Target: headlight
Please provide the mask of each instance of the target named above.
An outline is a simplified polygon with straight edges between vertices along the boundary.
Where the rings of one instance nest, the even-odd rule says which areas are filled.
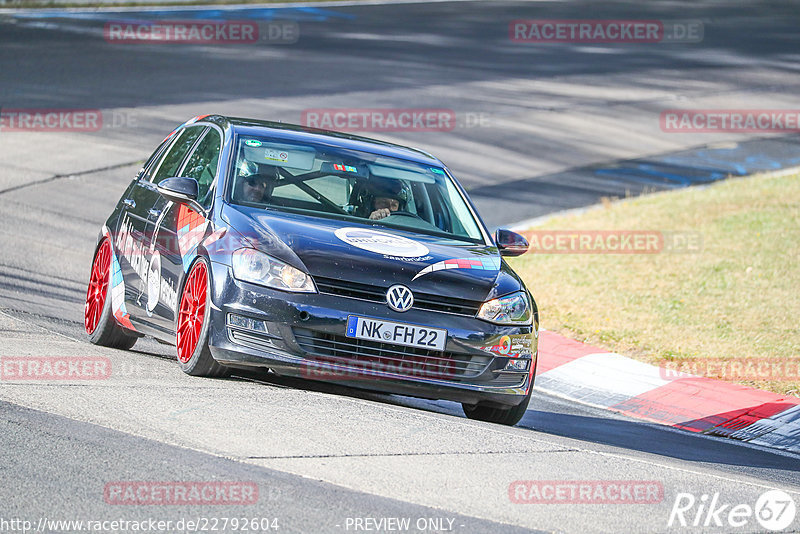
[[[245,248],[235,251],[232,255],[232,264],[234,277],[240,280],[254,283],[276,289],[294,292],[304,292],[315,293],[316,289],[311,276],[285,263],[253,249]]]
[[[481,307],[476,317],[496,324],[507,325],[530,325],[532,320],[531,307],[527,293],[522,291],[485,302]]]

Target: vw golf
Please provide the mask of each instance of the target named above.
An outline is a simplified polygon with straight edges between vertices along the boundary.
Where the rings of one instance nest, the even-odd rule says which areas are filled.
[[[538,322],[537,306],[522,281],[502,258],[525,253],[528,245],[523,237],[502,228],[491,236],[464,190],[443,163],[425,152],[367,138],[285,124],[213,115],[197,117],[178,127],[163,141],[130,184],[98,235],[85,306],[85,328],[92,344],[128,349],[144,334],[176,346],[178,365],[193,376],[224,377],[234,368],[267,368],[276,374],[328,381],[374,391],[460,402],[467,417],[514,426],[527,410],[536,369]]]

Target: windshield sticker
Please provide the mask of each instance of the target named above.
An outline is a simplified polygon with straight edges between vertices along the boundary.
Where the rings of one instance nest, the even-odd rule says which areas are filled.
[[[287,163],[289,159],[289,153],[285,151],[281,151],[267,148],[265,151],[265,159],[270,161],[274,161],[283,163]]]
[[[261,141],[253,139],[249,139],[244,141],[245,145],[252,147],[258,147],[262,146],[262,145]]]
[[[426,267],[419,272],[412,280],[412,281],[430,273],[442,270],[455,269],[472,269],[497,271],[500,267],[500,258],[463,258],[461,259],[452,259],[441,261]]]
[[[339,164],[333,164],[333,168],[338,171],[357,173],[358,171],[356,167],[347,165]]]
[[[375,253],[406,258],[415,258],[427,255],[430,251],[426,246],[416,241],[392,234],[366,229],[348,227],[336,230],[335,234],[338,239],[352,246]]]
[[[442,169],[436,168],[430,168],[430,171],[436,174],[443,175],[445,175],[445,173]]]

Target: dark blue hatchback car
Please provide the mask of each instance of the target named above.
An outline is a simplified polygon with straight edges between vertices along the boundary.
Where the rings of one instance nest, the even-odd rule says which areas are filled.
[[[225,376],[233,368],[262,367],[279,374],[333,382],[369,390],[460,402],[469,418],[514,425],[527,410],[536,368],[538,316],[535,302],[520,279],[501,258],[525,253],[528,243],[519,235],[500,229],[491,237],[465,192],[441,161],[421,151],[371,139],[279,123],[205,115],[179,126],[159,146],[129,186],[99,234],[85,306],[85,328],[93,344],[129,349],[144,334],[176,346],[179,365],[188,375]]]

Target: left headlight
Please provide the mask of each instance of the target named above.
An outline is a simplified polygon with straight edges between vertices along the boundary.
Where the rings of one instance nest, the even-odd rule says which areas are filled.
[[[268,255],[253,249],[244,248],[235,251],[232,255],[232,265],[234,277],[240,280],[257,284],[276,289],[293,292],[300,292],[315,293],[316,289],[311,276],[295,268]]]
[[[501,325],[528,325],[532,324],[531,304],[527,292],[520,291],[515,293],[485,302],[481,307],[477,315],[477,318]]]

